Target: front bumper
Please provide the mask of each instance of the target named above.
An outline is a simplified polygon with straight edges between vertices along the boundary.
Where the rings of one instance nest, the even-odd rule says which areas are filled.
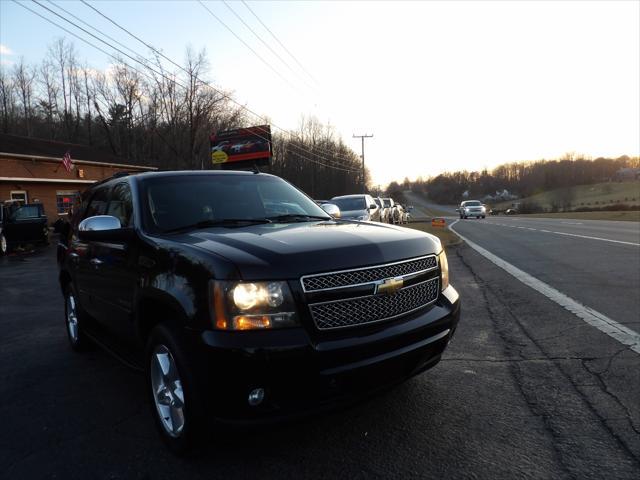
[[[460,303],[458,294],[452,286],[441,293],[437,302],[419,311],[368,330],[355,326],[347,337],[343,334],[333,339],[315,340],[302,328],[254,332],[231,332],[209,331],[201,332],[195,339],[202,354],[207,402],[217,420],[236,423],[251,423],[299,415],[355,401],[371,393],[394,385],[435,365],[455,332],[460,317]],[[266,395],[259,406],[250,406],[247,399],[249,392],[256,388],[263,388]]]
[[[480,211],[470,211],[466,212],[463,212],[462,215],[468,217],[474,217],[478,218],[483,217],[486,215],[486,212]]]

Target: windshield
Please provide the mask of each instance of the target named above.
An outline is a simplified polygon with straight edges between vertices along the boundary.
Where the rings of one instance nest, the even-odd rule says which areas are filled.
[[[481,206],[481,203],[478,201],[468,201],[463,203],[463,206],[467,207],[472,206]]]
[[[280,178],[260,175],[178,175],[152,178],[143,181],[143,196],[146,209],[145,216],[145,228],[150,231],[163,232],[199,224],[204,225],[216,222],[232,221],[236,222],[265,220],[270,219],[275,222],[295,221],[292,216],[330,218],[326,213],[304,194]]]
[[[390,199],[383,199],[384,207],[388,207],[387,208],[391,206]]]
[[[357,197],[352,197],[332,198],[331,202],[339,207],[341,211],[365,210],[366,208],[365,198],[361,196]]]
[[[12,215],[13,219],[18,220],[30,218],[35,218],[40,217],[40,206],[36,205],[28,205],[26,206],[22,206],[15,210]]]
[[[378,207],[382,207],[382,203],[380,199],[379,198],[375,198],[374,200]]]

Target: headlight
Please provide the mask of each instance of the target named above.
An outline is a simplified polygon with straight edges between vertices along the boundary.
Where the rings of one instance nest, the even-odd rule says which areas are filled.
[[[361,221],[367,221],[369,220],[369,216],[368,215],[364,215],[362,216],[358,216],[357,215],[356,220]]]
[[[438,256],[438,262],[440,267],[441,277],[441,291],[445,290],[449,285],[449,273],[448,262],[444,248]]]
[[[298,319],[292,295],[286,282],[233,282],[213,281],[212,286],[212,318],[215,328],[223,330],[246,330],[284,328],[298,325]]]

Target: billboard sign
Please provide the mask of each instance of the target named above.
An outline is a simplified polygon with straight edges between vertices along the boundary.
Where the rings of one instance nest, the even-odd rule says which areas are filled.
[[[269,165],[271,158],[271,134],[269,125],[263,125],[246,128],[242,128],[218,132],[211,135],[210,139],[211,143],[210,149],[211,161],[213,165],[220,165],[224,168],[235,168],[250,167],[254,165]]]

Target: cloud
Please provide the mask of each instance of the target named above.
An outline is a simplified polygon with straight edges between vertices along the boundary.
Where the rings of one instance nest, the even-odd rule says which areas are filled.
[[[0,55],[12,55],[14,54],[12,50],[8,47],[2,44],[0,44]]]

